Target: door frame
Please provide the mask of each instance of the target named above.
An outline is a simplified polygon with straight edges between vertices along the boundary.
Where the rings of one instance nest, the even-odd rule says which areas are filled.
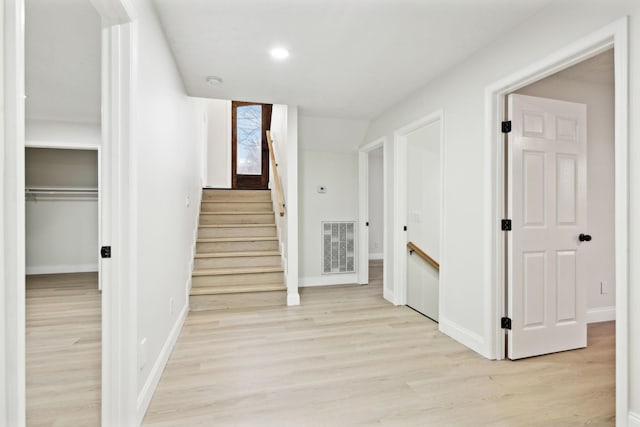
[[[407,299],[407,232],[403,229],[407,222],[407,135],[423,127],[439,122],[440,132],[440,177],[441,181],[440,214],[441,227],[440,232],[440,258],[445,259],[445,246],[444,241],[445,219],[444,213],[445,191],[444,130],[444,109],[439,109],[394,131],[394,189],[393,244],[394,252],[393,275],[393,301],[395,305],[406,305]],[[446,278],[446,264],[440,266],[439,281],[439,294],[438,311],[442,307],[443,295],[442,291]]]
[[[4,108],[2,112],[2,144],[0,144],[0,183],[2,190],[0,217],[0,269],[3,285],[0,289],[0,301],[4,315],[0,317],[0,363],[0,424],[20,427],[25,425],[25,236],[25,176],[24,146],[25,136],[25,104],[24,13],[25,9],[24,0],[7,0],[0,6],[3,21],[2,34],[2,91]]]
[[[488,266],[485,281],[486,308],[485,319],[485,336],[493,338],[487,349],[490,358],[504,359],[505,335],[498,320],[505,314],[505,252],[504,233],[499,229],[505,200],[504,189],[505,177],[503,139],[499,123],[504,119],[505,98],[508,94],[614,47],[615,87],[615,201],[616,305],[616,418],[625,424],[628,416],[628,350],[629,346],[628,331],[628,296],[629,292],[628,227],[629,188],[628,157],[629,146],[628,131],[628,18],[624,17],[606,26],[486,87],[485,92],[485,163],[490,166],[485,169],[485,190],[490,195],[485,204],[485,237],[484,264]]]
[[[110,222],[111,244],[116,250],[108,268],[111,273],[102,294],[102,425],[134,425],[136,421],[136,317],[135,271],[131,258],[135,248],[135,196],[132,170],[133,150],[133,119],[137,48],[137,29],[135,10],[130,0],[90,0],[102,18],[103,31],[102,98],[103,113],[102,120],[103,144],[100,151],[101,156],[108,156],[106,176],[109,183],[101,182],[102,197],[110,197],[109,217],[101,220]],[[4,108],[2,119],[2,143],[0,153],[0,181],[3,195],[0,206],[0,242],[1,246],[0,265],[5,286],[0,289],[0,300],[5,316],[0,316],[0,398],[0,424],[22,427],[26,423],[25,366],[25,201],[24,194],[25,100],[25,47],[24,0],[7,0],[0,8],[3,21],[2,36],[3,62],[2,89]]]
[[[358,260],[358,283],[362,285],[369,283],[369,274],[368,270],[369,260],[369,239],[368,232],[369,228],[366,224],[369,220],[369,154],[376,149],[382,148],[383,153],[383,265],[388,260],[391,247],[388,241],[387,234],[390,229],[390,220],[389,215],[385,212],[388,205],[388,193],[387,189],[388,181],[388,162],[390,148],[386,137],[382,137],[366,144],[358,149],[359,197],[359,203],[358,207],[359,217],[359,234],[358,245],[359,249]],[[391,283],[387,273],[388,268],[383,268],[383,295],[385,299],[392,301],[392,296],[390,296],[385,284]]]

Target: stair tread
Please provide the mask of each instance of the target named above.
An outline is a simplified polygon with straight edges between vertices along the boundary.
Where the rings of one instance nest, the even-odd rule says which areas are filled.
[[[216,276],[223,275],[246,274],[273,273],[284,272],[284,269],[280,266],[264,266],[260,267],[247,267],[225,268],[201,269],[192,271],[192,276]]]
[[[205,295],[225,294],[232,293],[264,292],[269,291],[286,291],[286,286],[282,283],[269,283],[265,284],[245,285],[229,285],[217,286],[213,285],[192,288],[190,291],[190,296]]]
[[[239,242],[262,241],[276,241],[279,239],[275,236],[254,236],[256,237],[248,236],[241,236],[237,237],[223,237],[205,238],[201,238],[197,239],[197,243],[207,243],[230,242]]]
[[[260,200],[250,200],[252,199],[244,200],[239,199],[233,200],[226,200],[204,199],[200,202],[203,203],[216,203],[231,204],[235,203],[242,204],[261,203],[259,204],[271,203],[270,199]]]
[[[200,215],[254,215],[258,214],[263,215],[268,214],[273,215],[274,211],[272,210],[270,211],[244,211],[240,212],[232,211],[223,211],[211,212],[207,211],[205,212],[201,212]]]
[[[231,223],[229,224],[207,224],[199,225],[199,228],[249,228],[270,227],[276,227],[275,223],[261,223],[243,224],[239,224]]]
[[[280,256],[279,251],[248,251],[244,252],[231,252],[199,253],[195,254],[195,258],[216,258],[239,257],[249,257],[272,256]]]

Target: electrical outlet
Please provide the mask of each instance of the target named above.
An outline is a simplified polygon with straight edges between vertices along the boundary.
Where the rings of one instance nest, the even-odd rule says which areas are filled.
[[[175,299],[171,298],[169,300],[169,314],[172,315],[174,311],[174,300]]]
[[[147,338],[145,337],[140,341],[138,354],[139,368],[140,371],[144,370],[145,367],[147,363]]]
[[[601,281],[600,284],[600,292],[602,295],[607,294],[608,294],[609,291],[607,282],[605,281]]]
[[[186,206],[189,207],[190,205],[190,198],[187,194],[186,199]]]

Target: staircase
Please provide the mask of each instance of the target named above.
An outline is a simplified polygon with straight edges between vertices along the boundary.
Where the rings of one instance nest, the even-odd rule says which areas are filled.
[[[245,190],[203,189],[198,235],[190,295],[191,311],[223,309],[257,306],[286,305],[286,291],[270,190]]]

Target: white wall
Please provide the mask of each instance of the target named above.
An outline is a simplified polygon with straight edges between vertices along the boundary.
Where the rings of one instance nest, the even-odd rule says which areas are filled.
[[[281,218],[278,213],[277,198],[273,192],[274,190],[273,168],[270,167],[270,184],[278,232],[287,288],[287,305],[297,305],[300,301],[298,290],[299,280],[299,257],[298,244],[299,240],[298,191],[298,112],[296,106],[274,104],[272,109],[271,132],[280,181],[282,188],[285,207],[285,215]]]
[[[631,39],[629,76],[638,76],[640,72],[640,56],[633,54],[640,45],[640,3],[629,0],[618,0],[610,2],[565,0],[555,2],[525,23],[418,90],[374,120],[367,133],[366,141],[371,141],[386,135],[391,141],[394,130],[421,117],[440,109],[444,109],[444,181],[446,186],[444,197],[444,229],[445,243],[441,257],[446,268],[447,282],[441,297],[441,329],[473,349],[487,356],[494,354],[492,329],[488,323],[491,299],[486,290],[493,289],[491,266],[482,255],[487,247],[491,247],[491,233],[485,230],[493,218],[485,218],[493,203],[489,169],[491,165],[485,151],[485,90],[487,86],[540,60],[579,39],[626,15],[630,15]],[[631,309],[631,381],[631,395],[632,409],[640,411],[640,339],[640,317],[637,310]],[[640,182],[640,146],[636,121],[630,120],[630,183]],[[630,219],[640,216],[640,188],[630,186]],[[632,222],[629,259],[633,260],[639,257],[640,234]],[[636,283],[640,278],[640,264],[632,262],[630,266],[630,283]],[[636,117],[640,93],[631,92],[630,117]],[[630,292],[630,301],[640,301],[639,290],[632,285]],[[393,182],[388,182],[386,188],[393,194]],[[631,77],[634,88],[637,77]]]
[[[593,235],[593,240],[583,247],[587,271],[585,275],[588,279],[587,292],[588,321],[615,320],[615,254],[614,239],[615,233],[614,204],[614,83],[600,84],[566,79],[558,76],[552,76],[517,91],[522,94],[587,104],[587,150],[588,180],[587,233]],[[601,281],[607,283],[608,293],[601,295],[600,286]]]
[[[493,354],[491,328],[486,325],[491,297],[484,292],[492,287],[490,265],[480,255],[491,243],[485,228],[493,219],[485,217],[492,203],[489,159],[485,154],[485,90],[487,86],[563,48],[573,42],[625,16],[630,16],[629,74],[631,83],[629,110],[629,176],[630,218],[640,217],[640,187],[632,185],[640,180],[640,149],[637,117],[640,94],[634,89],[640,72],[640,56],[634,54],[640,46],[640,3],[633,0],[617,0],[609,2],[560,0],[552,3],[537,15],[428,84],[374,120],[367,134],[367,142],[385,135],[391,136],[394,130],[415,119],[442,108],[445,119],[444,179],[445,243],[441,261],[447,265],[447,287],[443,290],[441,328],[475,350],[488,356]],[[640,230],[631,220],[629,239],[629,292],[630,386],[629,399],[631,411],[640,412],[640,313],[634,309],[640,299],[640,289],[632,285],[640,280],[640,264],[632,261],[639,258]],[[478,208],[478,214],[469,216],[469,209]]]
[[[384,218],[383,189],[383,148],[380,147],[368,153],[369,164],[368,165],[368,176],[369,180],[368,187],[368,199],[369,203],[368,208],[369,225],[368,229],[369,235],[369,259],[383,259],[384,230],[384,226],[383,222]]]
[[[207,175],[205,186],[216,188],[231,188],[231,101],[214,99],[205,99],[208,126],[207,133]]]
[[[66,122],[46,120],[28,119],[26,127],[26,146],[31,147],[63,147],[67,148],[72,147],[83,148],[100,146],[101,142],[101,128],[99,123]]]
[[[153,9],[148,0],[142,0],[137,3],[138,13],[138,35],[137,118],[134,140],[134,182],[137,206],[132,207],[136,217],[136,254],[135,265],[137,272],[137,326],[138,344],[145,340],[146,344],[139,347],[138,360],[138,416],[143,416],[169,355],[188,309],[187,295],[190,284],[192,254],[201,193],[200,161],[203,141],[199,141],[202,131],[204,107],[201,101],[186,97],[180,76]]]
[[[341,274],[321,275],[322,260],[321,255],[321,221],[354,221],[358,230],[358,159],[357,148],[362,142],[368,123],[363,120],[337,119],[301,115],[299,127],[300,131],[300,186],[299,190],[300,204],[300,286],[356,283],[359,265],[356,265],[356,274]],[[317,188],[321,185],[326,187],[326,193],[318,193]]]

